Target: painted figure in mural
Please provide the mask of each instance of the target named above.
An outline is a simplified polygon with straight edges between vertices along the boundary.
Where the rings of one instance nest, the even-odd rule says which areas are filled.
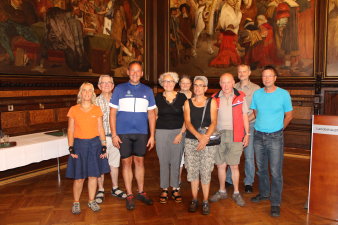
[[[182,61],[184,62],[190,58],[193,44],[193,34],[192,30],[193,24],[192,19],[190,15],[190,6],[187,4],[183,4],[178,8],[180,9],[179,24],[179,30],[178,34],[180,35],[180,37],[183,49],[181,60]]]
[[[105,11],[104,17],[103,34],[110,35],[112,27],[112,20],[114,17],[114,9],[115,1],[117,0],[110,0],[107,4]]]
[[[258,40],[256,44],[251,48],[245,56],[245,64],[261,67],[265,65],[281,65],[282,61],[278,58],[273,29],[271,25],[267,21],[266,17],[263,15],[257,15],[258,35]]]
[[[178,33],[179,26],[178,19],[178,9],[176,8],[170,8],[169,14],[170,12],[169,25],[169,45],[170,57],[171,65],[174,67],[178,64],[179,60],[181,46],[180,39]]]
[[[243,2],[246,4],[243,4],[241,8],[242,16],[240,25],[241,29],[243,29],[244,23],[247,18],[256,18],[258,9],[257,10],[257,5],[256,0],[248,0]]]
[[[190,5],[194,8],[195,12],[195,29],[193,43],[192,55],[195,56],[197,55],[196,49],[197,47],[197,43],[200,35],[205,29],[208,36],[207,40],[208,46],[208,50],[207,50],[209,54],[213,54],[215,52],[212,48],[211,40],[214,33],[214,17],[217,5],[218,7],[221,1],[217,0],[213,1],[209,0],[199,0],[197,4],[194,0],[189,0]]]
[[[209,64],[209,66],[218,67],[228,67],[232,65],[238,65],[242,62],[241,61],[240,57],[237,51],[237,45],[238,41],[236,31],[234,28],[234,26],[230,24],[228,26],[225,31],[221,31],[218,38],[219,50],[218,54]]]
[[[60,50],[64,52],[67,66],[74,71],[88,71],[89,65],[85,54],[83,40],[83,32],[81,23],[76,19],[73,18],[70,12],[67,12],[57,7],[53,7],[47,10],[46,31],[46,41],[45,45],[52,49],[56,50]]]
[[[5,0],[0,2],[0,46],[4,48],[6,54],[1,56],[0,57],[0,61],[2,61],[1,59],[8,59],[9,63],[10,64],[14,63],[14,55],[13,51],[11,47],[11,41],[14,36],[21,36],[28,41],[35,43],[39,42],[37,37],[31,28],[31,25],[37,21],[37,16],[33,7],[30,3],[22,0]]]
[[[279,54],[284,57],[284,61],[285,63],[284,68],[287,69],[298,66],[299,60],[300,60],[299,55],[298,29],[298,14],[299,5],[296,1],[292,0],[274,0],[269,3],[266,13],[267,18],[270,20],[274,27],[276,44]]]
[[[84,15],[83,18],[83,22],[84,32],[92,35],[98,32],[99,27],[99,23],[98,18],[96,12],[96,6],[94,1],[92,0],[80,0],[78,4],[80,9]]]
[[[132,43],[133,47],[135,50],[135,59],[139,61],[143,61],[144,57],[144,26],[139,17],[137,17],[137,19],[128,30],[128,36]]]
[[[221,9],[216,29],[220,29],[220,35],[219,33],[218,41],[220,44],[218,55],[210,62],[209,66],[220,67],[228,67],[232,65],[237,65],[241,63],[240,57],[238,53],[238,32],[240,28],[240,24],[242,19],[242,14],[241,9],[242,1],[238,0],[228,0],[224,2],[224,3]],[[252,1],[248,0],[243,2],[244,4],[244,8],[248,9],[251,7]],[[255,10],[252,12],[255,13]]]
[[[239,35],[238,33],[239,38],[238,42],[241,47],[240,49],[243,62],[246,62],[252,69],[256,69],[256,65],[252,62],[255,60],[251,59],[252,54],[249,53],[253,51],[251,50],[256,46],[258,42],[262,40],[259,30],[257,26],[251,18],[247,18],[244,23],[243,25],[243,29],[239,30]]]

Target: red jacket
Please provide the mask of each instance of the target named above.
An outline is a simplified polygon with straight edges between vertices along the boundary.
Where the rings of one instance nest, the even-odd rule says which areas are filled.
[[[234,88],[234,93],[235,97],[233,99],[232,104],[232,108],[233,128],[233,132],[234,142],[242,142],[245,134],[243,116],[242,105],[244,102],[245,93]],[[216,93],[211,96],[216,100],[217,104],[217,108],[219,108],[220,104],[220,99],[219,95],[221,91],[220,91]]]

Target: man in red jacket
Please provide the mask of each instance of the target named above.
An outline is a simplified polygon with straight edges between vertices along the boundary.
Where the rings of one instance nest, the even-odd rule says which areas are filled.
[[[238,167],[243,150],[248,144],[250,132],[249,130],[248,109],[244,93],[234,88],[235,81],[233,75],[226,72],[225,74],[221,75],[219,83],[222,89],[222,90],[212,96],[217,100],[218,110],[217,129],[221,134],[221,142],[215,156],[215,160],[218,170],[218,176],[220,185],[220,189],[210,198],[211,203],[227,198],[227,194],[225,186],[226,174],[226,168],[228,164],[231,168],[234,191],[232,197],[236,204],[240,206],[244,206],[245,202],[239,192],[239,167]]]

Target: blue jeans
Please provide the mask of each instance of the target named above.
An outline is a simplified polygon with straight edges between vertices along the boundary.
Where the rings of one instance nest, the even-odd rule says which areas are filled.
[[[272,206],[279,206],[281,202],[281,197],[283,185],[283,176],[282,172],[283,162],[284,154],[283,156],[284,144],[283,131],[281,130],[276,132],[271,133],[267,133],[255,131],[254,140],[254,147],[256,159],[257,169],[257,173],[259,181],[259,191],[260,195],[265,197],[270,196],[270,201]],[[270,182],[268,169],[270,163],[271,183],[271,191],[270,188]]]
[[[244,184],[247,185],[251,185],[254,183],[255,169],[254,147],[253,145],[254,137],[254,136],[254,123],[250,123],[250,135],[248,147],[244,148],[245,162],[245,175]],[[227,170],[226,178],[226,182],[232,184],[231,171],[230,166]]]

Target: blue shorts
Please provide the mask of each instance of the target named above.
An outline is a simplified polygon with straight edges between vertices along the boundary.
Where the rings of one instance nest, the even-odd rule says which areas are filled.
[[[74,153],[78,155],[78,158],[73,158],[69,156],[67,168],[66,173],[66,177],[74,179],[84,179],[90,177],[98,177],[102,174],[110,172],[110,169],[107,158],[101,159],[100,156],[102,146],[99,137],[97,137],[90,139],[84,139],[74,138]]]

